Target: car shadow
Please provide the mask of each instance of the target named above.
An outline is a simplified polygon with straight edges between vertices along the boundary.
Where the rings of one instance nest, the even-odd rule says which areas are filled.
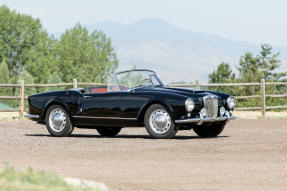
[[[124,134],[111,137],[106,137],[99,135],[81,134],[72,134],[72,135],[68,137],[77,138],[102,138],[119,139],[156,139],[154,138],[153,138],[148,135],[130,135]],[[190,136],[178,135],[171,139],[181,140],[192,139],[214,139],[223,138],[227,138],[230,136],[221,136],[209,138],[204,138],[197,136]],[[51,135],[47,134],[25,134],[25,136],[42,137],[52,137]]]

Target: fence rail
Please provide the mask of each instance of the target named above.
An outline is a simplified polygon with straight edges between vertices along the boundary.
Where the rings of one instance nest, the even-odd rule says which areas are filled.
[[[261,103],[260,107],[237,107],[236,110],[241,111],[257,110],[261,110],[262,118],[265,118],[266,110],[279,109],[287,109],[287,105],[273,106],[266,106],[266,97],[275,98],[280,98],[287,97],[287,94],[278,94],[266,95],[265,90],[266,86],[275,85],[287,85],[287,82],[266,82],[262,78],[260,83],[227,83],[205,84],[200,84],[197,80],[195,84],[168,84],[168,86],[173,87],[192,87],[197,89],[201,89],[201,87],[222,87],[255,86],[260,86],[261,91],[260,95],[239,96],[235,96],[236,99],[242,99],[259,98],[261,99]],[[78,82],[77,79],[73,79],[73,82],[69,83],[49,84],[24,84],[24,81],[20,81],[19,84],[0,84],[0,87],[12,87],[20,89],[20,96],[12,96],[0,95],[0,99],[19,99],[19,109],[5,110],[0,110],[0,112],[12,112],[19,111],[19,118],[22,119],[25,111],[24,106],[24,100],[28,99],[24,94],[25,87],[59,87],[66,86],[64,87],[70,86],[76,88],[79,86],[103,86],[107,84],[103,83],[96,83],[82,82]]]
[[[61,83],[57,84],[25,84],[26,87],[54,87],[67,86],[71,86],[74,84],[72,83]]]

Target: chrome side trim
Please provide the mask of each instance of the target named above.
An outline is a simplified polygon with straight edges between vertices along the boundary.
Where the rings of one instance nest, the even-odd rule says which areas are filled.
[[[110,119],[125,120],[137,120],[137,118],[126,118],[112,117],[100,117],[86,116],[73,116],[71,117],[77,118],[81,118],[96,119]]]
[[[24,114],[24,117],[29,118],[37,119],[41,117],[39,115],[35,115],[27,113],[28,114]]]
[[[226,116],[224,117],[217,117],[213,119],[214,118],[201,118],[203,119],[199,118],[188,119],[180,120],[175,120],[175,123],[198,123],[199,125],[205,122],[210,122],[221,121],[225,121],[225,120],[227,121],[232,120],[237,118],[234,116],[226,117]]]

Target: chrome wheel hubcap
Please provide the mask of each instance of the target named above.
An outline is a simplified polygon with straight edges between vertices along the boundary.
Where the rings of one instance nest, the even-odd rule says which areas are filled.
[[[65,128],[66,122],[66,116],[63,110],[59,108],[56,108],[52,110],[49,116],[49,124],[52,130],[56,132],[60,132]]]
[[[162,109],[158,109],[154,111],[153,111],[150,116],[149,123],[150,121],[150,127],[157,133],[161,134],[166,133],[169,129],[171,125],[171,120],[170,116],[167,111],[166,111]]]

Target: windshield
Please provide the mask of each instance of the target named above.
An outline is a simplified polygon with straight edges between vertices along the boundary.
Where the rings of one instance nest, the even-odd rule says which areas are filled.
[[[156,86],[163,85],[159,78],[157,77],[155,73],[151,71],[141,70],[134,70],[130,71],[123,72],[116,74],[116,77],[119,87],[120,90],[127,90],[135,88],[143,87],[148,86]]]

